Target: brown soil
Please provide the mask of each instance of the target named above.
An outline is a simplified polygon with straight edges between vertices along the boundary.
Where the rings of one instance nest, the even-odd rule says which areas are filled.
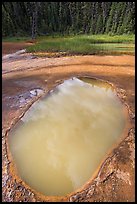
[[[3,153],[2,158],[2,181],[3,201],[9,202],[24,201],[46,201],[55,200],[53,201],[61,200],[86,202],[93,202],[97,201],[104,202],[104,201],[111,202],[122,202],[135,201],[135,172],[134,165],[135,157],[134,152],[135,148],[134,137],[135,102],[135,57],[126,55],[120,56],[74,56],[55,58],[33,58],[31,54],[23,54],[17,59],[3,60],[2,65],[3,74],[2,79],[2,129],[3,127],[2,147]],[[30,90],[36,88],[42,88],[46,93],[58,84],[63,80],[73,76],[83,76],[96,77],[107,81],[111,83],[115,86],[119,96],[123,102],[128,106],[131,128],[125,136],[127,138],[122,141],[118,147],[114,149],[107,159],[102,165],[96,177],[83,189],[78,192],[73,193],[63,198],[56,198],[46,197],[36,193],[35,191],[31,189],[23,182],[15,174],[7,143],[8,131],[24,112],[37,98],[30,100],[28,105],[24,105],[20,107],[19,98],[21,94],[29,93]],[[17,43],[13,49],[9,47],[7,43],[3,45],[3,51],[4,55],[10,48],[10,53],[18,50]],[[25,47],[21,43],[20,46],[19,50]],[[23,44],[27,46],[29,44]]]
[[[9,54],[13,53],[19,50],[24,49],[28,46],[29,46],[34,42],[22,42],[18,43],[10,42],[2,42],[2,55]]]

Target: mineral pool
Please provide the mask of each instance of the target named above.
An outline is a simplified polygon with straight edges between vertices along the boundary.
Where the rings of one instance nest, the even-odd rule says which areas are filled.
[[[9,133],[9,147],[19,175],[31,188],[47,196],[63,196],[72,192],[82,187],[93,175],[96,171],[111,147],[115,144],[122,134],[126,124],[123,105],[110,84],[98,80],[85,78],[78,78],[74,77],[65,81],[32,105],[20,120],[16,124]]]

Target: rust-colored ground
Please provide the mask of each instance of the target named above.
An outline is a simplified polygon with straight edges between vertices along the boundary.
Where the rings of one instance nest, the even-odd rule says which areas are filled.
[[[3,152],[2,159],[2,179],[3,201],[9,202],[24,201],[48,201],[53,200],[82,201],[93,202],[98,201],[102,202],[106,201],[117,202],[117,201],[122,202],[135,201],[135,171],[134,167],[135,157],[134,153],[135,147],[134,139],[135,99],[135,61],[134,56],[122,55],[124,56],[78,56],[54,58],[32,58],[30,54],[24,54],[19,57],[21,58],[3,60],[2,67],[3,72],[2,79],[2,129],[3,127],[2,148]],[[84,188],[77,192],[73,193],[65,198],[57,198],[51,199],[51,197],[44,197],[38,194],[23,183],[15,174],[10,156],[8,153],[7,136],[8,131],[12,126],[24,112],[26,106],[20,106],[19,99],[20,95],[27,93],[32,89],[37,88],[42,88],[45,93],[63,80],[73,76],[83,76],[96,77],[111,82],[115,86],[119,96],[123,102],[128,105],[131,127],[121,144],[111,152],[108,158],[103,164],[95,178]],[[3,52],[7,53],[10,48],[10,53],[17,51],[17,45],[12,49],[12,45],[8,50],[8,44],[3,44]],[[31,100],[28,106],[37,99],[36,99]],[[18,49],[24,48],[23,46]]]
[[[33,43],[31,42],[22,42],[18,43],[10,42],[2,42],[2,55],[9,54],[13,53],[19,50],[24,49],[28,46],[29,46]]]

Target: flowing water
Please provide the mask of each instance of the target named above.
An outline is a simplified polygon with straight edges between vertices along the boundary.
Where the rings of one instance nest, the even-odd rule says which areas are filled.
[[[21,178],[30,186],[34,189],[46,195],[58,196],[65,195],[81,187],[91,178],[108,151],[121,135],[125,127],[126,121],[124,114],[124,108],[112,87],[108,84],[98,80],[82,78],[81,79],[72,78],[59,85],[51,92],[46,96],[35,103],[31,107],[9,133],[9,146],[18,171]]]

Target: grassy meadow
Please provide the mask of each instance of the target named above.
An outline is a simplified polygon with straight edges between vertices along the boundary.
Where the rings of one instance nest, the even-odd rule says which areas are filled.
[[[83,55],[87,54],[112,55],[127,54],[134,55],[135,50],[134,52],[135,47],[134,42],[135,44],[135,35],[112,35],[114,36],[106,35],[84,35],[64,36],[59,36],[55,35],[57,36],[41,36],[37,37],[36,42],[35,44],[31,45],[27,48],[27,52],[31,52],[39,55],[40,56],[44,56],[44,52],[47,53],[51,53],[58,52],[63,54],[64,55],[72,55],[79,54]],[[12,37],[14,38],[8,38],[3,40],[4,42],[8,41],[13,42],[20,42],[32,40],[27,37],[21,38],[21,37],[16,38]]]

